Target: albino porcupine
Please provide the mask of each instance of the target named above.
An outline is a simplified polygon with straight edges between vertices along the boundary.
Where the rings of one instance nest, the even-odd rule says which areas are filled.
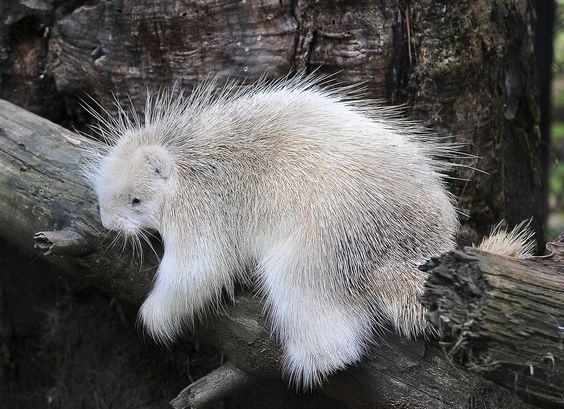
[[[121,108],[117,117],[106,119],[100,116],[99,133],[109,144],[88,150],[89,164],[85,172],[97,193],[103,226],[132,237],[142,236],[145,229],[159,231],[164,243],[164,255],[158,269],[153,288],[140,310],[141,321],[154,338],[169,342],[206,310],[217,306],[224,291],[232,296],[237,280],[252,280],[265,299],[269,320],[283,347],[285,372],[296,385],[307,388],[322,381],[329,374],[361,359],[375,332],[382,325],[389,325],[405,336],[422,335],[426,330],[423,308],[418,301],[426,275],[416,267],[429,258],[452,249],[459,220],[442,176],[456,151],[410,121],[398,119],[394,110],[351,98],[341,90],[328,90],[306,75],[270,83],[263,81],[245,88],[232,84],[217,88],[214,81],[201,85],[187,97],[164,91],[148,97],[143,119]]]

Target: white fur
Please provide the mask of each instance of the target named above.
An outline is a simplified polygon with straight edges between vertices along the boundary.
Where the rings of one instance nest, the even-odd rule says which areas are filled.
[[[484,238],[478,247],[481,250],[511,257],[522,258],[526,258],[532,256],[534,251],[535,243],[533,239],[534,233],[530,226],[532,220],[525,220],[517,225],[510,231],[503,229],[501,222],[493,228],[489,236]]]
[[[329,374],[360,360],[375,331],[388,323],[407,337],[425,333],[424,310],[416,298],[422,292],[425,275],[416,268],[424,260],[453,248],[458,221],[442,175],[450,157],[455,156],[452,146],[441,142],[411,122],[397,119],[394,110],[351,98],[345,92],[324,90],[310,77],[299,77],[268,84],[264,81],[249,87],[226,86],[218,90],[214,80],[194,90],[189,97],[164,92],[148,99],[144,120],[121,109],[117,118],[102,120],[97,132],[108,141],[108,148],[90,150],[87,173],[98,195],[104,227],[135,237],[146,229],[157,229],[163,237],[165,252],[152,289],[139,314],[150,335],[167,342],[208,309],[217,308],[223,290],[232,295],[235,281],[252,279],[265,299],[269,319],[284,349],[284,370],[296,385],[308,388],[320,382]]]

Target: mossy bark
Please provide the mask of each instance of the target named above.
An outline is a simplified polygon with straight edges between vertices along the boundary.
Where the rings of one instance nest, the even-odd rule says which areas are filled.
[[[420,1],[411,3],[414,65],[409,74],[409,105],[414,116],[422,119],[433,127],[455,135],[469,153],[477,156],[474,166],[485,173],[469,169],[461,173],[466,180],[453,184],[464,226],[460,240],[466,244],[477,241],[479,237],[488,233],[490,227],[504,218],[511,226],[527,218],[533,218],[533,225],[539,239],[539,250],[543,250],[543,224],[545,220],[542,187],[543,181],[539,158],[541,144],[539,123],[540,119],[531,32],[532,3],[524,1],[480,1],[476,2],[456,1]]]

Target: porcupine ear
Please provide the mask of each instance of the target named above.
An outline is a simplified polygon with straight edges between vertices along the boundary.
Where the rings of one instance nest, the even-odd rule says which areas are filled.
[[[143,158],[149,169],[153,172],[159,177],[165,180],[169,178],[172,172],[173,168],[173,160],[170,154],[163,148],[153,146],[146,149],[143,153]]]

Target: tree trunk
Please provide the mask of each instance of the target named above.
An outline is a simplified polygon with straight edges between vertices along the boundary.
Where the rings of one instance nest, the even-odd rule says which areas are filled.
[[[541,138],[542,142],[540,148],[540,157],[543,180],[544,188],[545,186],[543,201],[546,207],[545,216],[548,216],[548,185],[551,160],[551,144],[552,106],[552,76],[554,56],[553,41],[555,36],[556,2],[553,0],[543,0],[535,2],[536,19],[534,41],[534,49],[539,89],[540,123]]]

